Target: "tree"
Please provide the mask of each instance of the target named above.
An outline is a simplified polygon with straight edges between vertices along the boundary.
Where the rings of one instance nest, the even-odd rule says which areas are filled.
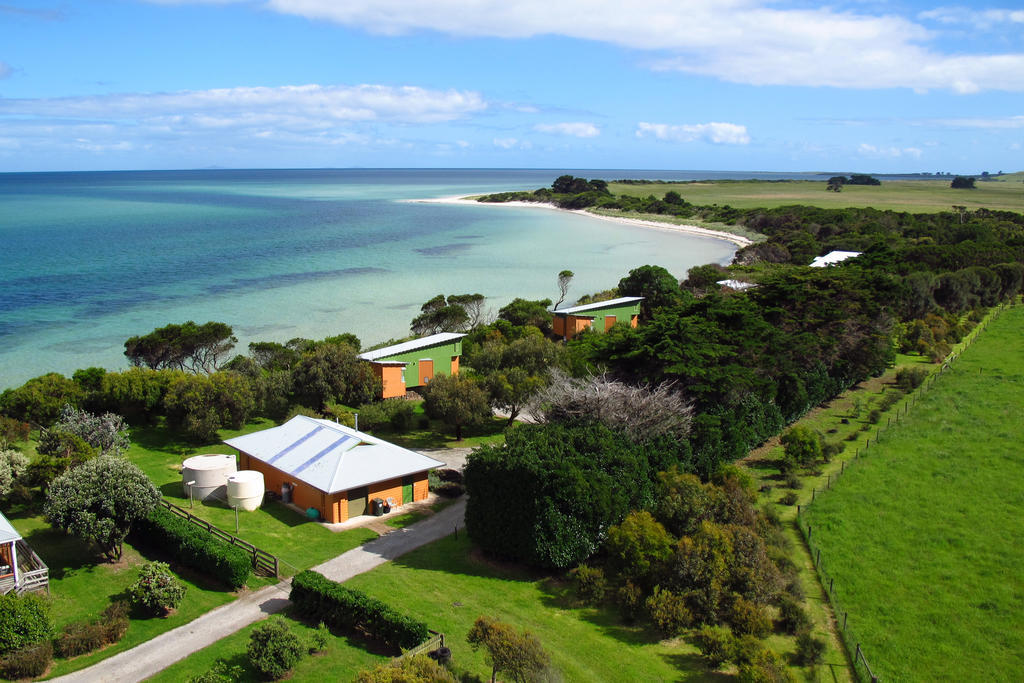
[[[846,183],[848,179],[844,176],[835,176],[828,179],[827,184],[827,191],[839,192],[842,190],[842,186]]]
[[[29,462],[29,458],[19,451],[11,449],[2,449],[0,452],[0,497],[6,496],[10,493],[15,480],[19,478],[27,469]]]
[[[349,405],[359,405],[374,400],[380,392],[379,381],[374,376],[370,364],[360,361],[352,348],[346,345],[317,345],[312,351],[304,354],[294,369],[292,375],[296,396],[303,405],[319,410],[329,402],[334,401]]]
[[[258,626],[252,631],[247,649],[248,659],[255,669],[267,680],[276,680],[282,678],[299,662],[306,650],[305,645],[282,618],[274,616]]]
[[[165,615],[172,609],[176,608],[184,598],[186,590],[184,586],[174,575],[166,563],[154,561],[145,563],[140,569],[137,581],[128,588],[128,594],[134,603],[141,606],[146,610],[157,615]]]
[[[550,380],[549,370],[558,363],[564,352],[564,347],[531,330],[528,334],[507,343],[500,339],[488,340],[466,358],[467,364],[483,377],[483,382],[490,396],[491,406],[508,412],[510,425],[537,392],[547,385]]]
[[[486,660],[492,668],[491,683],[495,682],[498,673],[504,673],[513,681],[521,683],[538,680],[551,661],[537,637],[527,631],[517,631],[511,626],[481,615],[475,622],[467,636],[467,641],[475,651],[484,647]]]
[[[96,415],[90,412],[78,409],[66,403],[58,420],[51,429],[65,432],[79,436],[102,455],[123,455],[131,445],[128,434],[128,428],[123,418],[119,415],[109,412],[102,415]]]
[[[125,354],[134,366],[144,366],[154,369],[168,368],[186,371],[210,373],[217,370],[237,341],[230,326],[224,323],[212,321],[199,325],[192,320],[182,324],[171,324],[156,329],[146,335],[130,337],[125,343]]]
[[[957,176],[951,181],[950,187],[954,189],[975,189],[975,178],[971,177]]]
[[[567,269],[560,272],[559,273],[557,278],[560,297],[554,305],[554,310],[557,310],[558,306],[563,302],[565,298],[574,275],[573,271]]]
[[[255,397],[248,381],[237,372],[223,371],[208,375],[180,374],[171,381],[164,400],[165,411],[169,423],[199,441],[207,441],[216,437],[217,430],[224,427],[241,428],[255,407]]]
[[[784,447],[786,458],[801,465],[806,466],[811,464],[822,456],[822,439],[819,433],[807,427],[800,425],[795,425],[783,434],[780,441]]]
[[[58,373],[49,373],[29,380],[20,387],[3,391],[0,395],[0,412],[9,417],[43,426],[49,426],[59,418],[61,409],[65,404],[78,405],[83,397],[82,389],[78,384]]]
[[[679,301],[681,296],[678,280],[664,268],[659,266],[645,265],[631,270],[628,275],[620,280],[617,288],[620,296],[641,296],[645,298],[641,305],[641,310],[645,319],[649,319],[653,311],[658,308],[671,305]]]
[[[552,303],[550,299],[534,300],[528,300],[520,298],[516,298],[507,305],[499,310],[498,315],[499,320],[505,320],[516,326],[523,326],[530,325],[536,327],[545,333],[550,332],[552,324],[552,317],[548,309]]]
[[[656,583],[663,564],[671,557],[673,550],[673,539],[662,524],[655,520],[651,514],[645,510],[632,512],[619,524],[609,528],[605,548],[610,558],[622,576],[642,585],[650,587]]]
[[[463,332],[481,324],[485,315],[483,307],[485,297],[481,294],[444,295],[440,294],[425,302],[421,307],[421,313],[413,319],[410,326],[413,333],[418,336],[434,334],[442,332]]]
[[[454,428],[456,441],[461,441],[463,427],[479,424],[491,415],[487,394],[478,383],[468,378],[457,375],[436,375],[425,388],[424,410],[428,416],[441,420],[449,426]]]
[[[105,556],[113,562],[121,558],[123,541],[135,522],[145,517],[159,502],[160,494],[153,484],[137,466],[122,458],[107,455],[95,458],[66,472],[54,480],[48,491],[44,509],[45,517],[50,524],[67,532],[95,542]]]

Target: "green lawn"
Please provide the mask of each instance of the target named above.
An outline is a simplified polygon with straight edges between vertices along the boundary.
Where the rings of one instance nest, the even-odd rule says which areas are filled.
[[[667,191],[676,190],[686,201],[700,205],[728,205],[739,208],[772,207],[796,204],[816,206],[827,208],[870,207],[900,211],[921,212],[950,211],[952,205],[965,205],[968,209],[985,208],[996,210],[1024,211],[1024,188],[1019,174],[1012,174],[1001,181],[978,182],[975,190],[959,190],[950,188],[950,180],[883,180],[880,186],[846,186],[838,193],[827,191],[825,181],[764,182],[756,181],[633,185],[610,183],[609,190],[614,194],[663,197]]]
[[[53,618],[58,629],[74,621],[96,618],[114,599],[123,599],[125,590],[138,579],[138,566],[147,559],[126,543],[122,561],[115,565],[102,561],[94,548],[77,538],[52,529],[41,517],[12,513],[9,518],[24,538],[49,567]],[[185,600],[175,613],[165,618],[154,618],[132,612],[130,626],[125,636],[119,643],[100,651],[69,660],[58,660],[51,672],[55,676],[78,670],[152,638],[159,634],[183,624],[216,607],[231,601],[236,596],[222,586],[191,573],[178,571],[178,575],[186,586]]]
[[[886,430],[883,437],[805,512],[804,522],[812,525],[814,546],[822,548],[822,566],[835,578],[837,601],[843,611],[848,610],[851,641],[860,642],[874,671],[885,680],[1015,680],[1024,668],[1024,561],[1024,460],[1020,448],[1024,433],[1020,412],[1024,399],[1024,307],[1006,310],[921,397],[901,424]]]
[[[442,539],[349,581],[345,585],[367,592],[427,622],[431,628],[445,633],[456,664],[486,679],[490,673],[480,652],[473,652],[464,639],[475,618],[487,614],[535,633],[548,651],[560,678],[566,681],[702,681],[729,680],[725,675],[705,671],[693,647],[680,640],[664,641],[643,628],[623,625],[612,610],[576,607],[567,586],[555,580],[484,559],[474,552],[465,534]],[[303,660],[291,681],[349,680],[357,671],[383,660],[385,656],[368,653],[358,643],[335,637],[325,656]],[[220,657],[238,662],[247,641],[247,630],[223,640],[164,671],[155,681],[180,681],[205,670]],[[243,680],[256,680],[249,671]],[[772,638],[768,644],[779,648]]]
[[[235,533],[235,512],[219,500],[208,504],[196,502],[190,512],[280,558],[285,564],[281,569],[285,576],[318,564],[376,537],[376,533],[367,529],[357,529],[341,532],[333,532],[276,502],[267,502],[256,512],[238,512],[239,529]],[[184,495],[181,483],[180,467],[184,460],[193,455],[207,453],[231,453],[235,451],[219,443],[197,447],[181,440],[171,431],[162,426],[131,429],[132,445],[127,456],[145,471],[167,500],[188,509],[190,502]],[[227,438],[275,426],[272,421],[261,419],[248,423],[242,431],[221,430],[221,438]]]

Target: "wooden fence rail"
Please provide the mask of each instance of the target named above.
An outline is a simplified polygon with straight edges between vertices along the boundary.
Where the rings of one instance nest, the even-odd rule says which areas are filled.
[[[252,544],[229,533],[194,515],[188,511],[162,498],[160,504],[173,513],[204,529],[221,540],[244,549],[251,554],[255,573],[268,576],[279,577],[279,558],[257,547]]]
[[[398,659],[411,657],[440,648],[445,646],[445,637],[444,633],[429,630],[431,637],[422,643],[402,653]]]

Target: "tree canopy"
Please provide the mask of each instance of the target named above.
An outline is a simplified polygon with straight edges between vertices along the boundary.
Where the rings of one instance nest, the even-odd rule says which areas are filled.
[[[125,354],[133,365],[159,369],[164,368],[195,372],[211,373],[217,370],[237,341],[230,326],[224,323],[212,321],[199,325],[192,320],[182,324],[171,324],[156,329],[146,335],[130,337],[125,343]]]

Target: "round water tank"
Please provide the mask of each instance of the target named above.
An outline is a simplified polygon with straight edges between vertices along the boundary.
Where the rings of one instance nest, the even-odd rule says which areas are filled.
[[[226,497],[226,487],[228,476],[238,471],[235,455],[227,455],[217,454],[193,456],[184,461],[182,469],[182,481],[184,494],[187,498],[191,494],[195,500],[204,500],[212,496],[222,499]],[[189,482],[195,482],[190,487]]]
[[[260,471],[243,470],[229,476],[227,482],[227,496],[229,506],[251,511],[258,509],[262,502],[265,488],[264,477]]]

